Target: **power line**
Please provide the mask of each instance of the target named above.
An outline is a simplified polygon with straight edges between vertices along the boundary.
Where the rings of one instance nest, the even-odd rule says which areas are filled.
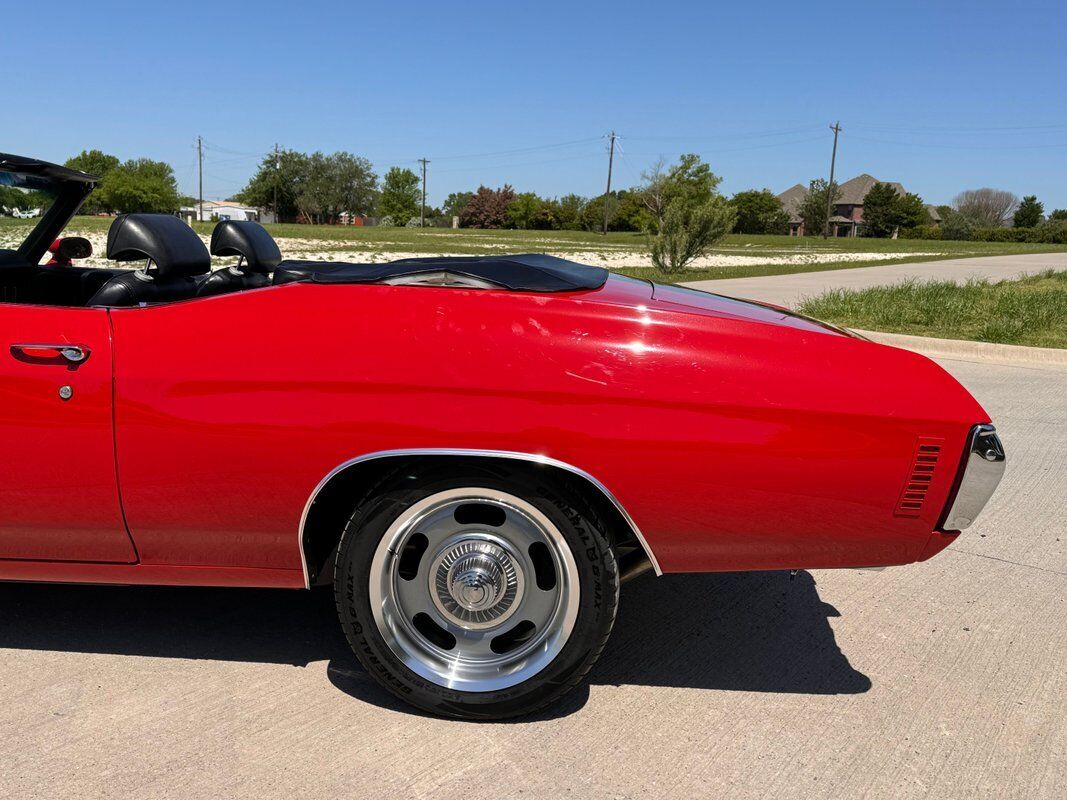
[[[637,136],[627,135],[627,139],[631,141],[677,141],[682,142],[717,141],[737,139],[743,139],[766,138],[796,134],[812,131],[821,126],[808,125],[801,127],[759,132],[744,132],[731,134],[707,135],[675,136]]]
[[[503,169],[515,167],[534,166],[580,160],[588,160],[590,156],[587,152],[578,155],[542,160],[522,162],[510,162],[499,164],[480,164],[467,167],[459,167],[436,170],[434,174],[453,173],[470,173],[484,170]]]
[[[1067,124],[1060,123],[1056,124],[1017,126],[984,126],[962,125],[938,126],[908,125],[894,125],[851,123],[854,127],[866,130],[873,130],[903,132],[923,131],[940,132],[985,133],[1029,131],[1055,131],[1067,129]]]
[[[509,155],[574,146],[580,144],[584,144],[600,140],[604,137],[592,137],[590,138],[558,143],[490,152],[459,155],[443,156],[434,156],[438,160],[457,160],[505,155]]]
[[[1005,150],[1007,144],[987,145],[964,143],[940,143],[909,141],[897,141],[861,136],[851,136],[852,140],[897,146],[942,149],[963,150]],[[1031,144],[1018,144],[1012,143],[1010,146],[1012,150],[1029,149],[1051,149],[1067,147],[1067,143],[1063,142],[1055,143]]]
[[[262,157],[264,153],[249,151],[237,150],[221,146],[209,141],[205,140],[203,142],[209,150],[213,150],[233,155],[238,155]]]

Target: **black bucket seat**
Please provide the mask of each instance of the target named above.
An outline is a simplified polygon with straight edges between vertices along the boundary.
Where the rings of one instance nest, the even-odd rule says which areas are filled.
[[[224,220],[216,225],[211,236],[210,253],[215,256],[237,256],[239,260],[237,266],[215,271],[201,281],[198,293],[200,297],[216,295],[248,289],[270,286],[270,276],[281,260],[281,254],[276,242],[263,226],[253,221]]]
[[[200,237],[179,218],[164,214],[129,214],[117,217],[109,228],[106,255],[110,260],[123,261],[147,260],[145,269],[125,273],[111,278],[87,301],[89,306],[125,306],[176,301],[196,297],[198,287],[196,277],[210,272],[210,256]]]

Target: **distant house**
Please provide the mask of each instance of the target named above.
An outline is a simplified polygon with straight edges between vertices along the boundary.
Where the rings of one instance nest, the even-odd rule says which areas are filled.
[[[866,196],[872,187],[880,181],[869,174],[864,173],[839,185],[839,196],[833,206],[830,221],[830,235],[837,237],[852,237],[857,236],[863,223],[863,207]],[[808,188],[799,183],[780,194],[778,198],[786,212],[790,214],[789,229],[790,235],[801,236],[808,234],[821,235],[821,231],[806,231],[799,211],[808,193]],[[934,224],[940,223],[940,217],[932,206],[926,206]],[[888,182],[900,196],[907,192],[900,183]]]
[[[255,207],[243,205],[234,201],[215,201],[205,200],[200,210],[197,205],[181,207],[180,216],[187,221],[197,220],[208,221],[239,220],[237,221],[249,220],[261,222],[273,222],[273,215],[268,211]]]

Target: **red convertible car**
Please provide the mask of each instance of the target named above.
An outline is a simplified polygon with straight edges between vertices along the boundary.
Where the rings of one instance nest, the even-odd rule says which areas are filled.
[[[926,560],[951,543],[985,506],[1004,469],[1004,452],[984,409],[936,363],[779,308],[631,278],[544,255],[412,259],[383,264],[286,262],[268,231],[253,222],[218,222],[208,247],[176,216],[132,214],[115,218],[106,239],[113,270],[71,264],[89,253],[85,239],[56,239],[94,186],[94,177],[33,159],[0,155],[0,186],[50,196],[50,206],[17,249],[0,251],[0,434],[0,580],[305,588],[332,584],[342,626],[359,660],[382,685],[422,710],[466,719],[520,715],[553,701],[582,680],[604,646],[615,619],[622,580],[638,573],[876,567]],[[211,255],[237,261],[212,273]]]

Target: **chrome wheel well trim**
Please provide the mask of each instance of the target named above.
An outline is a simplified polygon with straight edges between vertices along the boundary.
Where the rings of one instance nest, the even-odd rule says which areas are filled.
[[[298,530],[298,543],[305,588],[311,588],[304,542],[305,529],[312,507],[320,493],[338,474],[355,465],[369,461],[390,458],[418,456],[471,457],[508,459],[561,469],[585,480],[601,493],[616,509],[630,528],[651,564],[657,576],[661,576],[663,572],[654,553],[637,524],[616,497],[604,484],[591,474],[571,464],[545,455],[518,451],[442,448],[416,448],[376,451],[347,460],[334,468],[320,481],[310,495],[302,513]]]

